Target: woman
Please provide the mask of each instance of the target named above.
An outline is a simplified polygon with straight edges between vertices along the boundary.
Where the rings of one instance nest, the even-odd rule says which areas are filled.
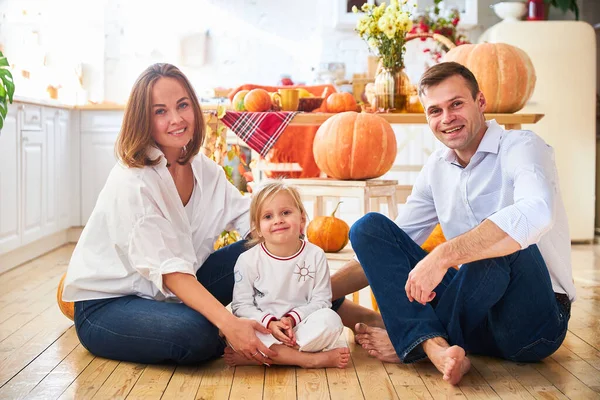
[[[242,196],[227,180],[221,167],[199,153],[204,137],[204,124],[199,102],[189,81],[176,67],[168,64],[155,64],[146,69],[135,82],[125,110],[123,124],[115,147],[119,162],[111,172],[73,254],[67,273],[63,295],[64,301],[75,301],[75,325],[80,341],[91,353],[102,357],[140,363],[175,362],[181,364],[194,364],[220,356],[225,347],[220,331],[232,347],[249,359],[266,362],[275,354],[257,339],[255,331],[269,333],[257,322],[236,318],[224,306],[231,302],[234,281],[233,268],[238,257],[245,249],[242,241],[211,254],[214,242],[222,230],[236,228],[244,237],[249,231],[249,199]]]

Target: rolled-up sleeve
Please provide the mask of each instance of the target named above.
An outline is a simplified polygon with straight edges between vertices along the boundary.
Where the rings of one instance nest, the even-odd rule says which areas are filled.
[[[130,236],[128,250],[128,256],[130,265],[145,278],[149,280],[165,297],[175,297],[163,283],[163,275],[176,272],[189,274],[195,276],[194,260],[195,256],[191,239],[181,234],[177,234],[170,222],[160,215],[147,215],[139,218],[133,226]]]
[[[539,138],[533,136],[506,149],[504,172],[512,175],[514,186],[514,203],[487,217],[512,238],[519,243],[522,249],[538,242],[543,235],[552,228],[555,218],[556,198],[559,194],[558,189],[557,173],[554,160],[553,150]]]

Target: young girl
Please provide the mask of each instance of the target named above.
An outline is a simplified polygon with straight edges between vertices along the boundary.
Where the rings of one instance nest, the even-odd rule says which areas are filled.
[[[250,208],[251,224],[256,236],[250,244],[258,244],[239,257],[234,270],[235,284],[233,294],[232,310],[235,315],[257,321],[270,330],[270,334],[257,333],[258,338],[268,347],[278,354],[270,359],[277,365],[296,365],[306,368],[345,367],[349,360],[349,348],[333,348],[343,329],[340,317],[331,308],[331,288],[329,270],[324,252],[318,247],[302,239],[306,220],[306,213],[297,190],[278,181],[265,184],[254,194]],[[234,348],[227,347],[225,351],[226,362],[231,366],[257,364],[256,360],[251,360],[236,353]]]

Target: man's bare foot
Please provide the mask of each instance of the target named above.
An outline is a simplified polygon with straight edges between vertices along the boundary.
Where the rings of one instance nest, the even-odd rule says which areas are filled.
[[[346,367],[350,358],[350,352],[348,348],[344,347],[345,348],[338,348],[330,350],[311,354],[307,361],[302,363],[301,367],[306,368],[338,368],[342,369]]]
[[[262,363],[256,360],[249,360],[242,355],[237,353],[229,346],[227,346],[224,351],[224,358],[227,365],[231,367],[237,366],[252,365],[262,365]]]
[[[371,327],[363,323],[358,323],[355,327],[355,339],[370,355],[384,362],[395,363],[399,363],[401,362],[390,340],[386,330],[378,327]]]
[[[443,379],[453,385],[457,385],[465,374],[469,371],[471,364],[463,348],[456,346],[449,346],[447,342],[442,338],[439,337],[426,341],[423,346],[430,360],[443,375]]]

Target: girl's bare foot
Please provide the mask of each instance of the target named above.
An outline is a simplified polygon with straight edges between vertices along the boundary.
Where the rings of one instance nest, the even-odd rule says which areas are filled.
[[[423,343],[423,347],[430,360],[443,375],[443,379],[453,385],[457,385],[465,374],[469,371],[471,364],[463,348],[456,346],[451,346],[442,338],[438,337],[429,340]]]
[[[305,361],[301,361],[300,366],[304,368],[338,368],[342,369],[346,367],[350,358],[350,352],[348,348],[344,347],[316,353],[303,353],[308,356]]]
[[[231,367],[237,366],[252,365],[262,365],[262,363],[256,360],[249,360],[242,355],[235,352],[231,347],[227,346],[224,351],[224,358],[227,365]]]
[[[386,330],[381,328],[369,326],[363,323],[358,323],[355,327],[355,339],[370,355],[384,362],[395,363],[399,363],[401,362],[390,340]]]

